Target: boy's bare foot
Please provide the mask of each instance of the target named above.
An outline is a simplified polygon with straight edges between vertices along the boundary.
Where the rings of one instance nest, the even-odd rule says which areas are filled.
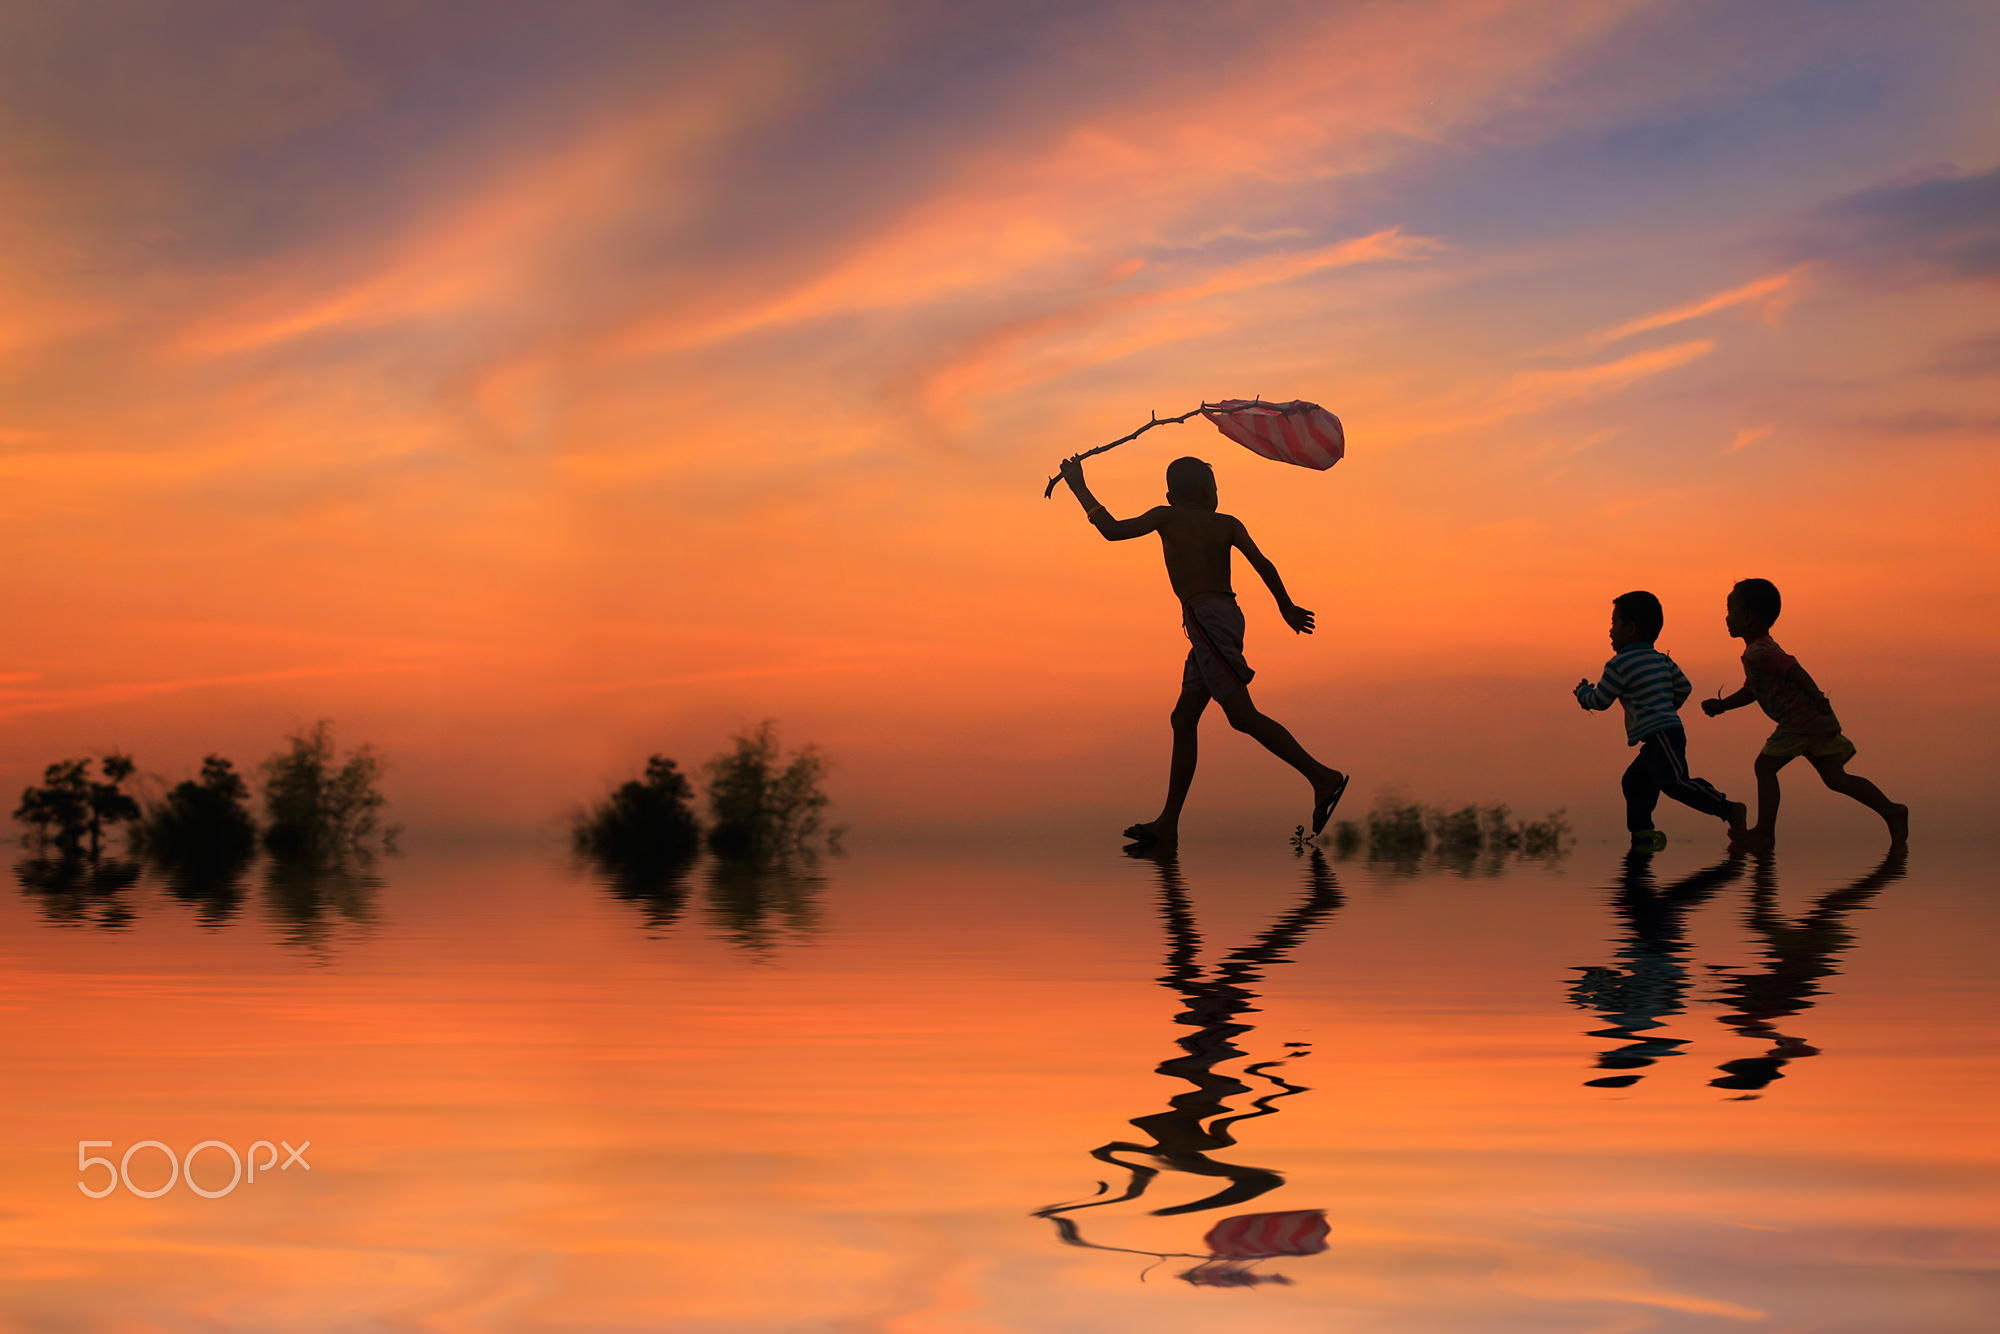
[[[1329,768],[1314,787],[1314,804],[1312,830],[1314,837],[1321,833],[1348,786],[1350,775]]]
[[[1741,802],[1728,802],[1727,826],[1732,842],[1740,841],[1745,837],[1747,830],[1748,806]]]
[[[1775,845],[1775,834],[1760,827],[1751,827],[1732,837],[1731,847],[1752,851],[1770,851]]]
[[[1892,838],[1892,846],[1900,847],[1906,844],[1908,839],[1909,809],[1906,804],[1893,804],[1886,818]]]
[[[1157,820],[1152,822],[1136,823],[1127,827],[1122,831],[1124,836],[1138,843],[1171,845],[1177,842],[1178,834],[1177,825],[1167,824],[1162,821]]]

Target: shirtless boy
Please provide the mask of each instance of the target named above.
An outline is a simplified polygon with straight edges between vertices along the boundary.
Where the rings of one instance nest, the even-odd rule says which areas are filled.
[[[1254,673],[1243,657],[1244,618],[1231,585],[1231,551],[1239,549],[1270,590],[1287,625],[1296,633],[1313,633],[1314,614],[1292,602],[1273,564],[1254,544],[1241,520],[1218,512],[1217,484],[1211,467],[1199,459],[1184,456],[1167,466],[1167,503],[1130,519],[1113,518],[1088,490],[1079,458],[1064,461],[1060,471],[1093,525],[1106,540],[1119,541],[1159,533],[1170,583],[1182,606],[1182,624],[1191,646],[1184,664],[1181,693],[1171,715],[1173,744],[1167,798],[1157,819],[1127,827],[1125,835],[1142,843],[1173,844],[1177,839],[1179,818],[1196,769],[1198,722],[1212,699],[1219,703],[1229,722],[1297,770],[1312,787],[1312,833],[1321,832],[1347,787],[1350,776],[1316,761],[1283,725],[1256,709],[1248,687]]]

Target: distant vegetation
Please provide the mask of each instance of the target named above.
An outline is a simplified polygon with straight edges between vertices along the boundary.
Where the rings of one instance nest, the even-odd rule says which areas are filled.
[[[1539,819],[1519,820],[1506,806],[1495,804],[1446,808],[1385,796],[1361,821],[1340,821],[1333,827],[1333,850],[1343,857],[1361,854],[1375,860],[1409,862],[1429,856],[1448,862],[1470,862],[1480,858],[1502,858],[1511,854],[1538,859],[1562,855],[1573,837],[1564,811],[1555,811]]]
[[[42,785],[27,787],[13,817],[28,828],[26,840],[40,851],[55,851],[62,860],[100,859],[106,830],[140,817],[138,801],[120,787],[136,768],[130,756],[114,752],[98,761],[100,778],[91,778],[88,759],[63,760],[46,766]]]
[[[226,758],[212,754],[204,759],[199,779],[184,781],[170,790],[162,801],[150,805],[134,830],[133,850],[173,866],[224,865],[246,861],[255,850],[258,829],[248,803],[249,785]]]
[[[704,842],[718,858],[741,860],[783,859],[837,843],[839,830],[826,830],[822,815],[831,801],[821,787],[827,766],[819,749],[808,744],[788,756],[782,753],[774,723],[767,721],[733,738],[731,746],[702,766],[709,819],[705,829],[696,813],[693,786],[672,760],[658,754],[650,757],[643,777],[627,781],[576,817],[571,835],[577,851],[610,868],[674,864],[689,860]]]
[[[831,802],[820,786],[827,765],[816,747],[808,744],[786,759],[780,754],[775,725],[769,720],[735,738],[731,749],[711,759],[705,767],[711,822],[707,838],[712,849],[725,856],[752,857],[784,856],[811,849],[823,833],[822,812]]]
[[[312,860],[335,858],[393,841],[393,832],[382,829],[379,816],[387,801],[377,788],[383,764],[373,747],[362,746],[341,759],[334,746],[329,722],[321,721],[291,737],[286,747],[262,765],[266,822],[262,838],[267,849],[278,857]]]
[[[48,766],[42,784],[26,789],[14,814],[32,854],[13,868],[24,891],[39,897],[50,920],[120,927],[132,916],[115,895],[139,880],[141,859],[153,865],[174,897],[194,905],[208,925],[228,920],[242,899],[242,881],[260,843],[270,852],[274,909],[286,922],[298,918],[297,904],[320,892],[311,887],[322,879],[346,876],[360,886],[372,883],[350,862],[389,842],[393,832],[382,829],[381,758],[370,746],[338,755],[327,723],[321,722],[294,735],[261,766],[263,823],[253,813],[251,785],[229,760],[213,753],[205,757],[198,777],[181,782],[144,806],[123,787],[136,773],[132,757],[116,752],[96,761],[71,758]],[[343,888],[333,895],[332,910],[352,918],[346,902],[361,893]],[[127,832],[122,858],[109,846],[110,836],[120,826]]]
[[[668,862],[688,859],[699,846],[701,830],[692,803],[692,786],[672,760],[657,754],[649,758],[643,777],[627,781],[574,821],[573,844],[580,853],[608,862]]]

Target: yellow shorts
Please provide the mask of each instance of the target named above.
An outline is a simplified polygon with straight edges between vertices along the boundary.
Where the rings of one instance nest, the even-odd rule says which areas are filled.
[[[1800,734],[1780,730],[1773,733],[1762,749],[1761,754],[1768,757],[1787,758],[1802,756],[1810,758],[1832,758],[1844,761],[1856,754],[1856,746],[1841,733],[1821,734]]]

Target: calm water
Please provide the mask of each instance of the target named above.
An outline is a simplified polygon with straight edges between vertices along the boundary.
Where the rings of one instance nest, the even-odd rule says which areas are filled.
[[[1172,867],[1093,850],[946,853],[860,850],[807,871],[608,885],[540,852],[417,852],[333,881],[249,879],[239,897],[143,881],[120,889],[23,885],[0,895],[0,991],[7,1083],[0,1144],[0,1324],[31,1330],[1351,1330],[1382,1334],[1599,1331],[1968,1331],[1994,1328],[1997,1247],[1992,873],[1975,850],[1919,847],[1904,867],[1864,848],[1788,850],[1764,865],[1686,843],[1632,866],[1615,846],[1586,844],[1556,864],[1401,868],[1261,852],[1191,850]],[[110,1169],[77,1170],[79,1140],[204,1149],[193,1180],[218,1193],[256,1141],[305,1146],[304,1161],[209,1199],[178,1183],[155,1198],[84,1196]],[[1325,1250],[1243,1265],[1203,1259],[1232,1247],[1229,1217],[1319,1210],[1329,1227]],[[128,1159],[132,1186],[151,1192],[171,1179],[163,1151],[149,1146]]]

